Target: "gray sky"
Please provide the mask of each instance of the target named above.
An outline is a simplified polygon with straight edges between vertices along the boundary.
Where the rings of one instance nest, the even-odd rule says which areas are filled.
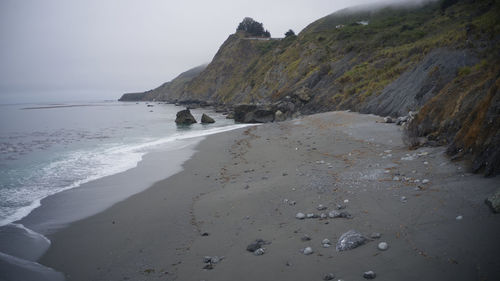
[[[344,7],[380,1],[368,0],[281,0],[277,1],[261,0],[246,1],[234,0],[201,1],[185,0],[181,1],[155,0],[0,0],[0,103],[35,101],[58,101],[100,99],[116,99],[124,92],[144,91],[158,86],[190,68],[210,61],[226,38],[234,32],[239,22],[247,16],[264,23],[264,27],[270,31],[273,37],[281,37],[290,28],[298,32],[313,21]]]

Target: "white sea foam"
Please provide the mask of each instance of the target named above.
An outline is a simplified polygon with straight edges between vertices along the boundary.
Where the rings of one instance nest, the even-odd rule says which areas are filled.
[[[197,138],[250,126],[249,124],[239,124],[203,130],[181,132],[167,137],[156,139],[146,139],[139,143],[129,144],[112,143],[91,149],[71,151],[63,155],[57,160],[37,169],[34,174],[22,180],[20,188],[10,189],[1,189],[1,197],[13,202],[23,202],[25,206],[0,210],[0,226],[20,220],[41,205],[41,200],[54,194],[77,187],[85,183],[101,178],[123,172],[136,167],[146,153],[158,147],[165,149],[171,148],[182,149],[182,140]]]

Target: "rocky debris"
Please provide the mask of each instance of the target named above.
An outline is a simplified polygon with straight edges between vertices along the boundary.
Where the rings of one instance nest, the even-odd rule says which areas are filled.
[[[347,207],[344,205],[340,204],[336,204],[336,209],[339,210],[344,209]]]
[[[497,191],[486,199],[485,202],[491,209],[494,213],[500,213],[500,189],[497,189]]]
[[[212,270],[216,264],[223,260],[224,258],[224,256],[219,257],[217,256],[205,256],[203,259],[204,264],[205,262],[205,266],[202,268],[208,270]]]
[[[245,104],[235,106],[234,111],[234,121],[242,123],[262,123],[273,122],[275,117],[275,111],[269,106],[251,105]]]
[[[322,245],[324,248],[328,248],[332,245],[331,244],[330,240],[325,238],[325,239],[322,240]]]
[[[319,215],[312,213],[308,213],[306,216],[308,219],[317,218],[319,217]]]
[[[384,251],[388,249],[388,244],[385,242],[380,242],[378,245],[378,249]]]
[[[177,111],[175,123],[179,125],[190,125],[197,122],[191,113],[189,109],[185,109],[178,112]]]
[[[301,252],[305,255],[309,255],[313,253],[314,252],[312,248],[311,247],[307,247],[301,250]]]
[[[381,233],[379,233],[375,232],[371,234],[370,237],[370,238],[374,239],[378,239],[381,238]]]
[[[201,123],[204,124],[208,124],[215,123],[215,120],[209,116],[204,113],[203,112],[201,119]]]
[[[366,279],[375,279],[376,277],[376,273],[370,270],[371,271],[364,272],[363,277]]]
[[[332,273],[327,273],[323,278],[323,280],[333,280],[335,277],[336,276]]]
[[[263,247],[262,246],[270,244],[270,242],[268,242],[262,239],[256,239],[256,240],[248,245],[246,249],[248,251],[254,253],[259,249]]]
[[[388,117],[384,117],[384,123],[394,123],[394,121],[391,117],[387,116]]]
[[[303,213],[299,212],[300,213],[297,213],[295,217],[296,217],[296,218],[301,220],[305,218],[307,216]]]
[[[398,117],[396,120],[396,125],[401,126],[408,122],[409,117],[407,116],[400,116],[402,117]]]
[[[365,243],[367,239],[360,233],[354,230],[350,230],[343,234],[342,234],[337,243],[336,248],[337,251],[344,251],[353,249],[362,245],[365,244]]]

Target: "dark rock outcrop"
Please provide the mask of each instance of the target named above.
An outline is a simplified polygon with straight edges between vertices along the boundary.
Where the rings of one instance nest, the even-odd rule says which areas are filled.
[[[201,123],[204,124],[208,124],[215,123],[215,120],[209,116],[204,113],[203,114],[201,118]]]
[[[178,112],[177,111],[175,123],[179,125],[190,125],[197,122],[194,117],[191,113],[189,109],[185,109]]]
[[[242,123],[264,123],[273,122],[275,117],[275,112],[271,106],[260,106],[256,105],[242,104],[244,105],[239,105],[234,108],[234,121]]]
[[[500,213],[500,189],[497,189],[497,191],[486,199],[485,202],[491,209],[494,213]]]

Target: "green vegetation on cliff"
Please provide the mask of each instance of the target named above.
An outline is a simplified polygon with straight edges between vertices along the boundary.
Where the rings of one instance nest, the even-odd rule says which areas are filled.
[[[196,100],[229,106],[242,103],[285,104],[284,109],[305,114],[330,110],[347,109],[368,113],[397,116],[406,115],[410,111],[421,111],[409,127],[413,137],[426,137],[433,143],[449,145],[449,154],[457,156],[472,156],[475,170],[492,174],[500,172],[500,111],[499,85],[500,69],[500,5],[498,0],[445,0],[426,4],[358,7],[339,11],[313,22],[296,36],[287,36],[280,40],[268,38],[252,39],[243,30],[229,36],[210,63],[201,73],[182,85],[182,90],[172,90],[164,94],[160,99],[170,101]]]

